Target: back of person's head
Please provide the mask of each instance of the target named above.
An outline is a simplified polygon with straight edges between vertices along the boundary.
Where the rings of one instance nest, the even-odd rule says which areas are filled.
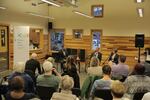
[[[10,86],[11,90],[18,91],[19,91],[23,90],[24,86],[24,81],[22,77],[20,76],[15,76],[10,82]]]
[[[75,60],[73,55],[69,55],[66,60],[66,63],[71,63],[69,64],[74,63]]]
[[[37,54],[36,53],[32,53],[31,55],[31,59],[37,59]]]
[[[67,75],[66,75],[62,77],[62,81],[61,86],[62,90],[71,90],[73,88],[74,84],[73,78]]]
[[[56,60],[52,57],[48,57],[47,60],[48,61],[52,63],[53,65],[55,61]]]
[[[138,75],[143,75],[145,71],[145,69],[144,64],[138,63],[137,63],[134,68],[135,73]]]
[[[116,49],[115,47],[113,50],[114,53],[117,53],[118,51],[117,47]]]
[[[44,73],[52,72],[52,70],[53,66],[51,62],[47,61],[46,60],[43,64],[43,67]]]
[[[25,63],[23,62],[16,62],[14,65],[13,70],[14,72],[18,72],[23,73],[25,69]]]
[[[111,73],[111,67],[108,65],[104,65],[102,69],[103,73],[103,74],[110,75]]]
[[[126,59],[126,56],[122,55],[120,55],[119,58],[121,63],[125,63]]]
[[[111,88],[113,96],[118,98],[122,98],[126,90],[124,84],[121,82],[117,80],[118,81],[113,81],[111,85]]]
[[[90,67],[97,67],[99,65],[99,61],[98,58],[94,57],[92,57],[90,63]]]
[[[150,100],[150,92],[146,93],[145,93],[142,99],[143,100]]]

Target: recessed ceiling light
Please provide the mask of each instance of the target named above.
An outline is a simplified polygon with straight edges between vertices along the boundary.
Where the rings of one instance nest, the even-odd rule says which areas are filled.
[[[93,18],[93,17],[81,12],[74,10],[73,12],[82,16],[84,16],[88,18]]]
[[[142,0],[136,0],[137,3],[142,3],[144,1]]]
[[[53,19],[55,18],[52,17],[43,15],[31,12],[26,12],[27,14],[40,17],[42,18]]]
[[[138,8],[137,11],[138,9],[138,13],[139,17],[143,17],[144,15],[144,11],[143,13],[144,9],[142,8]]]
[[[46,3],[50,4],[57,7],[61,7],[61,5],[60,5],[48,0],[40,0]]]
[[[0,6],[0,10],[1,9],[5,10],[6,8],[2,6]]]

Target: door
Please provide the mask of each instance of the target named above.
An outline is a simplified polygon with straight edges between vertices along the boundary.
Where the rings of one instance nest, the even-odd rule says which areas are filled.
[[[8,67],[9,63],[9,59],[7,58],[9,58],[8,53],[8,27],[6,26],[1,26],[0,24],[0,71],[6,70]]]

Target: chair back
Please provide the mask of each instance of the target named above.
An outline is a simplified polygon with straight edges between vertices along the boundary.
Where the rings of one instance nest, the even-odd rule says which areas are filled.
[[[50,100],[54,92],[56,92],[56,89],[52,87],[51,87],[37,86],[36,91],[37,89],[37,94],[41,100]]]
[[[72,94],[77,95],[75,96],[80,97],[81,95],[81,90],[78,88],[72,88]]]
[[[145,92],[141,92],[143,93],[135,93],[133,97],[133,100],[142,100],[143,96],[144,96]]]
[[[112,100],[113,98],[111,92],[111,90],[109,89],[97,89],[94,93],[94,97],[102,98],[104,100]]]

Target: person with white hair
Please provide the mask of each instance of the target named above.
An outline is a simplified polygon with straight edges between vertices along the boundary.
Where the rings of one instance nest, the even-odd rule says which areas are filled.
[[[43,64],[43,68],[44,72],[43,74],[38,76],[37,79],[37,86],[51,87],[55,87],[53,88],[58,89],[59,84],[60,82],[61,76],[57,71],[54,67],[53,69],[53,66],[51,62],[47,61],[46,60]],[[53,71],[56,75],[56,76],[52,74]]]
[[[14,65],[13,69],[13,73],[8,76],[8,85],[9,85],[12,79],[17,76],[21,76],[24,80],[24,91],[27,93],[31,93],[35,92],[34,87],[35,89],[34,84],[34,83],[31,77],[26,73],[24,73],[24,70],[25,66],[24,62],[18,62]]]
[[[37,59],[37,54],[36,53],[32,53],[31,56],[31,58],[26,62],[25,66],[25,70],[29,70],[33,72],[35,74],[36,69],[38,69],[38,73],[41,74],[42,73],[41,70],[40,64],[38,60]]]
[[[73,78],[67,75],[66,75],[62,77],[61,86],[61,92],[60,93],[56,92],[54,93],[51,99],[52,100],[79,100],[74,94],[73,96],[71,89],[73,88],[74,84]]]

